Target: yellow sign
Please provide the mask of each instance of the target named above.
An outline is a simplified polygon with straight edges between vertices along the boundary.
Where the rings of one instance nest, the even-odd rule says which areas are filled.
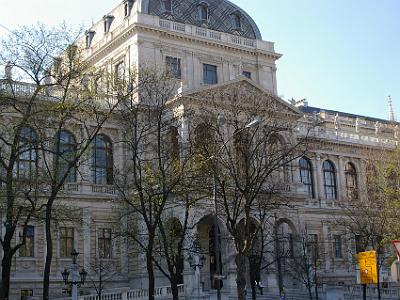
[[[377,272],[376,253],[375,251],[369,251],[367,252],[362,252],[358,253],[358,259],[360,271],[360,276],[361,284],[365,284],[376,283],[378,282]]]

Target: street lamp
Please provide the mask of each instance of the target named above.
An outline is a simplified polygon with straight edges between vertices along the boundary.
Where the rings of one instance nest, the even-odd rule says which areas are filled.
[[[77,257],[79,254],[74,248],[71,254],[72,258],[72,265],[71,263],[70,272],[66,267],[64,270],[61,274],[65,285],[71,285],[71,292],[72,300],[78,300],[78,292],[77,288],[85,283],[87,274],[87,272],[82,268],[80,272],[77,263]],[[70,281],[69,279],[69,275],[71,274],[72,276]]]
[[[189,264],[195,271],[195,287],[197,298],[200,299],[201,289],[200,284],[201,286],[200,277],[200,269],[203,267],[206,260],[206,257],[203,255],[199,256],[199,252],[201,251],[196,251],[196,256],[195,254],[194,260],[192,255],[189,255],[188,260]]]
[[[214,213],[213,223],[214,227],[214,245],[215,257],[216,273],[212,275],[215,283],[216,283],[217,293],[217,300],[221,300],[221,282],[223,278],[221,272],[220,251],[220,232],[218,226],[218,216],[217,193],[217,177],[218,163],[215,156],[213,154],[212,159],[214,160],[213,189]],[[237,134],[246,129],[257,126],[262,122],[260,118],[256,117],[256,118],[247,124],[243,127],[235,131],[222,145],[221,149]],[[218,128],[221,124],[221,118],[222,117],[218,116],[217,121]]]

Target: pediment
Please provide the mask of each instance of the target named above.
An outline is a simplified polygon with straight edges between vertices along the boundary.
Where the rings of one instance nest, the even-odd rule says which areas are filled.
[[[303,114],[298,109],[279,97],[266,90],[254,82],[246,78],[242,77],[237,79],[216,85],[205,86],[199,89],[182,93],[179,98],[186,104],[190,104],[190,106],[194,106],[206,108],[227,109],[234,107],[240,107],[241,110],[258,111],[262,114],[262,112],[275,112],[280,115],[286,115],[292,118],[301,118]]]

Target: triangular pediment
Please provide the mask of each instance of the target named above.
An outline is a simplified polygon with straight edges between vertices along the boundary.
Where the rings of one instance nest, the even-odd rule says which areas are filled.
[[[210,106],[222,108],[228,108],[231,106],[241,106],[242,109],[256,110],[263,111],[275,111],[280,114],[290,115],[291,118],[298,118],[302,117],[302,113],[298,109],[279,97],[266,90],[256,83],[255,82],[244,77],[240,77],[240,78],[219,84],[213,85],[208,85],[198,89],[182,93],[179,97],[175,98],[175,101],[182,102],[191,106],[205,107]]]

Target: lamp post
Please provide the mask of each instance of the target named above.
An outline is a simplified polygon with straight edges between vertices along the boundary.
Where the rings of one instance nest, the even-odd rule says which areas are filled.
[[[200,279],[201,281],[200,274],[200,270],[204,265],[206,259],[204,255],[199,255],[200,253],[199,248],[195,247],[196,249],[196,254],[194,258],[194,260],[192,255],[191,254],[188,258],[189,265],[195,270],[195,287],[197,298],[198,299],[200,299],[201,291],[201,284]]]
[[[214,227],[214,247],[215,257],[216,273],[212,275],[215,277],[213,278],[216,285],[217,291],[217,300],[221,300],[221,282],[223,278],[221,271],[222,271],[220,257],[220,233],[218,225],[218,215],[217,192],[217,180],[218,162],[215,155],[212,156],[214,166],[213,179],[213,191],[214,213],[213,223]],[[258,125],[262,120],[258,118],[255,118],[250,122],[243,127],[237,130],[225,141],[220,149],[221,149],[237,134],[244,130]],[[221,118],[219,115],[217,119],[217,125],[219,129],[221,125]]]
[[[72,300],[78,300],[78,286],[82,285],[84,284],[86,279],[87,273],[83,268],[79,272],[79,268],[77,264],[77,257],[79,254],[74,248],[71,254],[72,258],[72,263],[69,271],[66,267],[64,270],[61,274],[64,281],[65,285],[71,285],[71,294]],[[72,275],[70,280],[68,279],[70,274]]]

